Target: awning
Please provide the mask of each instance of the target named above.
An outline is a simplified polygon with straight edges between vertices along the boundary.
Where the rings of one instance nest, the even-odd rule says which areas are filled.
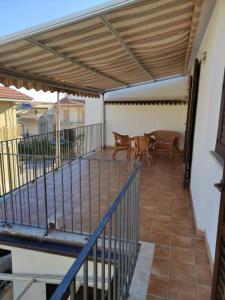
[[[35,88],[37,90],[52,91],[56,90],[83,96],[95,96],[105,91],[142,82],[153,81],[168,77],[186,74],[188,64],[197,28],[203,0],[121,0],[111,2],[77,14],[52,22],[0,39],[0,82],[8,86],[13,85],[17,87]]]

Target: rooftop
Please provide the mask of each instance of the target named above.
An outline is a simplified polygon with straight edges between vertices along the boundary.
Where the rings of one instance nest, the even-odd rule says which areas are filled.
[[[0,100],[4,100],[8,99],[9,100],[14,100],[27,101],[27,100],[31,101],[33,98],[25,94],[15,90],[8,87],[4,87],[0,86]]]

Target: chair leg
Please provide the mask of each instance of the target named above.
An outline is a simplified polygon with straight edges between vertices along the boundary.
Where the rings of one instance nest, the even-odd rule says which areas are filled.
[[[115,150],[112,155],[113,160],[115,160],[116,155],[118,151],[116,150]]]
[[[131,152],[129,148],[127,151],[127,159],[130,160]]]
[[[148,153],[146,154],[149,167],[151,166],[150,158],[150,154]]]

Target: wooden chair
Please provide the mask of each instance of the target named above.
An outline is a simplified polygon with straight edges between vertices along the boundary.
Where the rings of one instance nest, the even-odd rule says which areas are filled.
[[[145,135],[146,136],[136,136],[133,138],[135,145],[135,156],[134,158],[135,160],[142,157],[144,155],[146,155],[149,166],[150,166],[150,160],[151,156],[150,151],[149,145],[150,147],[150,137]]]
[[[179,132],[173,131],[163,130],[159,130],[157,131],[152,132],[148,135],[155,138],[154,147],[155,150],[164,151],[168,151],[170,154],[171,160],[173,157],[174,150],[179,150],[179,142],[181,135]]]
[[[115,140],[115,149],[112,156],[113,160],[114,160],[118,151],[127,151],[127,159],[130,159],[131,149],[131,141],[132,139],[127,135],[122,135],[118,133],[114,132],[113,133]]]

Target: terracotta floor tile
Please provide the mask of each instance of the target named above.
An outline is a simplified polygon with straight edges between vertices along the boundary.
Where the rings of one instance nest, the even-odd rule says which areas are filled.
[[[167,260],[169,259],[169,253],[170,249],[169,251],[170,248],[167,246],[163,246],[157,245],[155,247],[154,257],[157,258]]]
[[[171,258],[170,256],[171,261],[176,262],[178,262],[188,264],[194,264],[194,251],[192,249],[188,249],[176,247],[171,247]]]
[[[212,276],[211,269],[208,267],[196,266],[197,280],[198,283],[202,284],[211,285],[212,281]]]
[[[150,237],[150,241],[156,244],[157,245],[169,246],[170,244],[170,236],[166,234],[162,234],[157,232],[151,232]]]
[[[158,232],[164,234],[170,234],[171,228],[170,224],[165,223],[157,221],[158,220],[154,220],[152,224],[152,231],[154,232]]]
[[[152,274],[150,278],[149,288],[148,289],[148,294],[150,294],[156,296],[164,297],[164,299],[167,295],[167,278],[159,276],[154,275]]]
[[[166,298],[159,297],[154,295],[148,295],[147,298],[147,300],[166,300]]]
[[[185,228],[179,227],[173,224],[171,226],[171,233],[174,233],[176,235],[186,237],[193,237],[195,234],[194,230],[189,228]]]
[[[169,277],[172,279],[182,280],[184,281],[195,282],[196,278],[195,270],[195,266],[193,265],[181,263],[175,262],[171,262],[169,268]]]
[[[197,288],[195,283],[178,280],[176,280],[170,279],[169,284],[169,295],[168,299],[171,300],[197,300]]]
[[[194,251],[195,260],[195,264],[201,266],[208,267],[209,265],[209,259],[206,251],[200,251],[196,249]]]
[[[199,300],[210,300],[211,294],[211,286],[207,285],[198,284],[198,294]]]
[[[161,276],[167,277],[168,275],[169,264],[168,261],[155,258],[154,257],[152,266],[152,270],[151,274]]]
[[[205,241],[202,239],[194,238],[193,240],[194,248],[201,251],[206,251]]]
[[[193,249],[193,239],[189,237],[179,236],[180,235],[171,234],[171,246],[173,247],[177,247]]]

